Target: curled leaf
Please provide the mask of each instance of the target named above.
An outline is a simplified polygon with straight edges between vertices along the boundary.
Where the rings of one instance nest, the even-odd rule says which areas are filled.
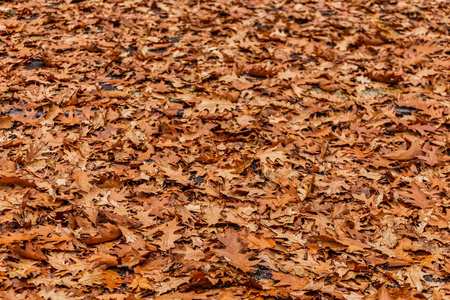
[[[32,243],[28,242],[27,242],[24,249],[22,249],[19,245],[15,245],[9,246],[10,249],[18,254],[23,257],[35,260],[40,260],[47,261],[48,257],[43,253],[40,247],[40,246],[33,247]]]
[[[4,176],[0,177],[0,184],[13,184],[26,187],[36,187],[36,184],[27,180],[20,178],[16,176]]]
[[[274,66],[269,66],[257,65],[253,65],[255,66],[251,66],[247,71],[247,73],[254,76],[265,77],[273,77],[278,74],[278,68]]]
[[[98,244],[109,241],[111,241],[121,236],[122,234],[121,230],[116,226],[112,224],[107,223],[107,224],[100,225],[98,230],[99,234],[95,236],[90,236],[82,240],[85,244],[89,245],[93,245]]]
[[[384,155],[385,158],[393,160],[409,160],[414,159],[419,155],[422,153],[421,144],[420,140],[417,140],[413,141],[409,149],[405,150],[398,150],[392,153],[391,153]]]

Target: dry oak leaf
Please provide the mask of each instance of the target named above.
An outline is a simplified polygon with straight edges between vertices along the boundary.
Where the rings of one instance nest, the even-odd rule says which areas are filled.
[[[165,223],[165,228],[160,228],[165,232],[161,237],[161,241],[156,242],[156,244],[160,246],[161,250],[166,251],[170,249],[175,247],[175,246],[174,242],[182,237],[182,235],[180,234],[175,234],[175,232],[184,227],[180,226],[177,226],[179,220],[175,219],[170,222],[166,224]]]
[[[76,111],[71,111],[67,116],[67,118],[65,114],[61,114],[56,117],[55,120],[60,123],[70,125],[80,124],[81,122]]]
[[[109,289],[110,292],[112,292],[119,286],[124,282],[117,272],[113,270],[105,270],[102,275],[101,282],[104,283],[106,288]]]
[[[416,291],[422,292],[423,288],[423,285],[421,281],[422,278],[425,273],[422,272],[421,267],[417,265],[412,265],[414,266],[409,267],[405,273],[403,274],[407,277],[405,281],[410,284],[412,284],[410,285],[418,290]]]
[[[12,127],[13,127],[13,123],[12,122],[11,117],[2,117],[4,118],[0,118],[0,129],[8,129]]]
[[[351,253],[354,251],[358,251],[356,250],[362,251],[367,248],[371,248],[371,246],[369,245],[354,239],[345,236],[345,235],[341,235],[335,240],[338,242],[344,245],[345,245],[349,246],[349,250],[346,250]]]
[[[248,247],[251,249],[257,249],[261,250],[274,247],[276,244],[274,240],[270,239],[271,238],[267,239],[265,237],[261,236],[259,237],[255,235],[249,233],[248,235],[243,238],[250,243]]]
[[[121,230],[116,226],[112,224],[108,223],[103,224],[99,225],[98,230],[99,234],[95,236],[90,236],[83,239],[81,240],[87,245],[92,245],[99,244],[104,242],[111,241],[121,236],[122,234]]]
[[[27,180],[19,178],[20,177],[14,176],[4,176],[0,177],[0,185],[3,184],[14,184],[26,187],[36,187],[36,184]]]
[[[172,253],[183,254],[186,260],[190,260],[199,261],[205,257],[205,255],[203,251],[199,249],[194,249],[187,245],[186,245],[184,250],[176,249],[173,250]]]
[[[404,190],[408,192],[406,193],[399,193],[400,195],[405,197],[404,202],[409,203],[415,206],[419,207],[423,209],[432,207],[434,203],[433,202],[433,201],[428,200],[427,194],[426,194],[421,190],[417,184],[413,182],[412,184],[411,182],[411,188]]]
[[[214,251],[215,253],[228,259],[229,264],[245,272],[250,271],[252,266],[258,264],[259,260],[251,261],[248,260],[254,256],[254,252],[248,252],[244,254],[240,253],[245,247],[239,242],[239,236],[235,234],[230,230],[226,232],[226,237],[218,237],[219,241],[223,243],[227,247],[224,249],[215,249]]]
[[[368,76],[372,79],[376,81],[389,84],[393,83],[397,83],[403,80],[402,74],[394,72],[394,71],[389,72],[382,70],[384,71],[373,71],[368,73]]]
[[[392,298],[389,293],[385,285],[384,284],[378,292],[377,295],[377,300],[392,300]]]
[[[426,135],[426,131],[431,132],[435,132],[437,128],[431,125],[426,125],[414,124],[412,125],[408,125],[407,128],[413,131],[418,132],[423,136]]]
[[[283,272],[273,272],[272,275],[272,280],[280,281],[274,285],[278,287],[285,286],[289,286],[291,290],[301,290],[307,285],[309,281],[305,278],[299,277],[294,275],[282,273]]]
[[[169,278],[169,280],[158,282],[154,285],[154,288],[156,292],[157,297],[158,296],[172,290],[175,290],[180,286],[188,282],[189,282],[190,278],[186,276],[185,277],[181,277]]]
[[[267,149],[256,154],[255,157],[259,158],[261,162],[265,163],[267,159],[270,159],[274,164],[277,159],[278,159],[282,162],[284,162],[287,160],[286,155],[283,150],[274,151],[278,148],[275,147],[271,149]]]
[[[278,67],[269,65],[254,65],[247,68],[247,73],[254,76],[263,77],[273,77],[278,74],[279,70]]]
[[[182,185],[183,185],[187,186],[191,184],[191,181],[189,179],[190,175],[184,175],[182,174],[183,170],[180,166],[175,172],[169,165],[167,166],[159,166],[159,167],[168,178]]]
[[[422,156],[420,155],[416,157],[420,159],[424,161],[425,161],[425,163],[431,166],[433,166],[441,162],[442,160],[442,159],[437,157],[439,147],[433,146],[432,145],[432,150],[424,149],[423,150],[425,153],[426,151],[426,156]]]
[[[210,226],[219,223],[223,218],[222,213],[223,211],[223,207],[217,204],[213,203],[211,203],[211,204],[204,208],[203,218],[207,223]]]
[[[325,79],[320,79],[318,82],[319,87],[323,90],[327,92],[334,92],[340,88],[339,84],[333,82]]]
[[[303,96],[304,90],[298,86],[293,83],[292,82],[290,86],[294,93],[298,98],[302,98]]]
[[[35,260],[40,260],[47,261],[48,257],[43,253],[40,247],[40,246],[33,247],[33,246],[30,242],[26,242],[28,243],[25,243],[25,249],[23,249],[18,245],[9,246],[10,249],[18,254],[23,257]]]
[[[81,170],[77,170],[74,177],[75,179],[75,183],[80,186],[80,190],[84,192],[89,192],[92,187],[92,186],[89,182],[89,178],[87,173]]]
[[[99,253],[97,254],[92,255],[89,259],[89,261],[93,262],[91,266],[95,268],[101,266],[106,269],[108,267],[120,265],[117,257],[99,251]]]
[[[235,104],[227,100],[217,97],[212,99],[207,98],[203,98],[202,102],[196,105],[195,110],[201,111],[206,110],[211,114],[216,113],[217,110],[219,113],[223,113],[226,110],[231,110],[235,108],[236,106]]]
[[[393,160],[410,160],[415,158],[422,153],[421,144],[420,140],[416,139],[418,140],[413,141],[409,149],[407,150],[398,150],[392,153],[391,153],[384,155],[385,158]]]

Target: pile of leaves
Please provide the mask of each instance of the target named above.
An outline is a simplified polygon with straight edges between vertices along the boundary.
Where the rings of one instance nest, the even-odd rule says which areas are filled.
[[[54,1],[32,0],[1,3],[0,16],[0,297],[7,299],[225,299],[446,299],[450,298],[449,77],[450,62],[449,41],[450,8],[447,1],[339,1],[201,0]]]

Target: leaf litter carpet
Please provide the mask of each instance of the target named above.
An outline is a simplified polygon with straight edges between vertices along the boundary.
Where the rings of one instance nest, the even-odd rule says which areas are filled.
[[[449,6],[447,1],[184,1],[66,1],[2,1],[0,25],[0,296],[4,299],[349,299],[450,299],[449,98]]]

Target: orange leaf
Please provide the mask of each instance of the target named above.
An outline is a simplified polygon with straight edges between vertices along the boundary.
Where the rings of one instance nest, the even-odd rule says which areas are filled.
[[[46,261],[48,260],[47,256],[43,253],[40,247],[41,246],[36,246],[36,248],[34,248],[32,244],[28,241],[25,245],[25,249],[23,249],[19,246],[18,245],[10,246],[9,248],[18,254],[26,258],[32,259],[35,260],[42,260]]]
[[[278,74],[278,68],[274,66],[270,66],[254,65],[249,68],[247,72],[251,75],[255,76],[264,77],[273,77]]]
[[[178,226],[177,227],[178,221],[179,220],[173,219],[172,221],[168,223],[164,229],[165,232],[161,239],[158,243],[161,248],[161,250],[166,251],[170,249],[175,247],[175,246],[174,242],[182,237],[182,235],[180,234],[175,234],[175,232],[184,227]]]
[[[248,260],[254,256],[254,252],[248,252],[244,254],[240,253],[243,249],[243,245],[239,242],[239,237],[231,231],[227,231],[226,237],[222,238],[221,237],[217,238],[227,247],[224,249],[216,249],[214,252],[219,255],[227,258],[231,261],[228,262],[235,267],[242,270],[242,271],[246,272],[250,271],[252,265],[256,265],[259,261],[250,261]]]
[[[0,129],[8,129],[14,126],[13,125],[13,124],[11,120],[11,117],[2,117],[4,118],[0,118]]]
[[[417,184],[413,182],[411,185],[412,187],[406,190],[408,192],[399,194],[405,197],[404,202],[409,203],[410,203],[415,206],[422,208],[422,209],[432,207],[433,205],[433,201],[428,200],[428,199],[427,195],[423,192],[421,190]]]
[[[288,286],[293,290],[301,290],[308,284],[308,280],[305,278],[299,277],[294,275],[282,273],[283,272],[274,272],[272,278],[274,280],[280,281],[274,286],[282,287],[280,286]]]
[[[377,297],[378,297],[377,300],[392,300],[392,299],[385,285],[383,285],[379,291],[378,290]]]
[[[416,157],[424,161],[429,165],[432,166],[439,164],[441,161],[441,159],[437,157],[439,147],[433,146],[432,145],[432,150],[424,149],[427,155],[425,156],[418,156]]]
[[[92,186],[89,182],[89,178],[86,172],[82,171],[83,170],[78,170],[75,175],[74,177],[75,179],[75,183],[77,183],[80,187],[81,191],[88,192],[89,192],[92,187]]]
[[[415,158],[422,153],[420,142],[420,140],[415,140],[411,145],[409,149],[407,150],[400,150],[384,155],[384,157],[393,160],[410,160]]]
[[[113,240],[121,236],[122,233],[118,227],[112,224],[107,223],[107,224],[102,225],[99,229],[99,234],[95,236],[94,237],[90,236],[87,238],[82,240],[85,244],[90,245],[100,244],[101,243]]]
[[[7,176],[2,176],[0,179],[0,184],[14,184],[26,187],[36,187],[36,184],[27,180],[19,178],[20,177],[14,176],[13,177]]]

